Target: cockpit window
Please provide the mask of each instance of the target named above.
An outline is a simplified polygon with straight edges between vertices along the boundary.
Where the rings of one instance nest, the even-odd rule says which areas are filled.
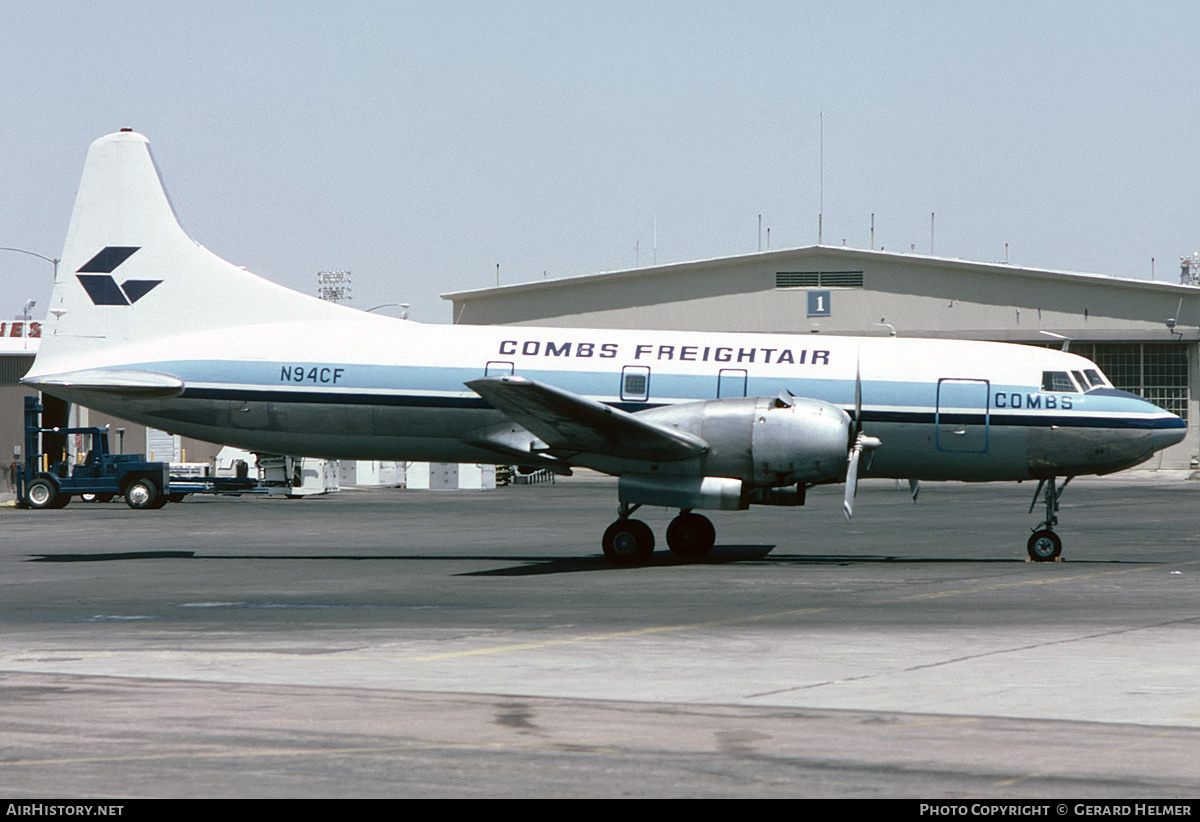
[[[1105,381],[1101,374],[1095,369],[1088,369],[1084,372],[1088,379],[1089,387],[1096,387],[1105,385]]]
[[[1045,391],[1078,393],[1079,389],[1075,384],[1068,372],[1050,371],[1044,371],[1042,378],[1042,390]]]

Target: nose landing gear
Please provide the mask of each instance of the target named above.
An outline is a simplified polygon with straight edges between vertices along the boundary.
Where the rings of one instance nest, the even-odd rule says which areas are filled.
[[[1073,477],[1067,477],[1061,485],[1057,485],[1057,477],[1042,478],[1036,489],[1029,510],[1031,514],[1044,488],[1044,501],[1046,508],[1045,520],[1035,527],[1033,533],[1027,543],[1027,549],[1030,559],[1035,562],[1047,562],[1059,560],[1062,549],[1062,540],[1052,529],[1058,523],[1057,515],[1060,497]]]

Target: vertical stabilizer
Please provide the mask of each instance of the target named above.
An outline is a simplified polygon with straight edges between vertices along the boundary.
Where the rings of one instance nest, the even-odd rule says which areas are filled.
[[[111,346],[141,343],[191,330],[211,329],[271,321],[264,311],[292,320],[316,319],[347,310],[282,287],[224,261],[188,237],[179,224],[144,136],[128,130],[98,138],[89,148],[49,306],[49,312],[34,373],[49,373],[86,367],[88,355]]]

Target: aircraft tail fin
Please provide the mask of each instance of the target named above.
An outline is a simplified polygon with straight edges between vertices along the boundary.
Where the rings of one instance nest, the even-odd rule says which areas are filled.
[[[144,135],[126,130],[97,139],[89,148],[50,302],[49,312],[32,374],[62,373],[119,363],[120,356],[107,363],[103,352],[153,344],[154,340],[191,331],[269,322],[261,313],[269,305],[271,313],[292,321],[325,318],[351,310],[284,288],[221,259],[190,238],[179,224]]]

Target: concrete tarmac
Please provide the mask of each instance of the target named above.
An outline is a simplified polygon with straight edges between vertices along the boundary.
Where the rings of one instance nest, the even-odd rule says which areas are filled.
[[[304,500],[198,497],[153,512],[76,501],[62,511],[0,510],[0,792],[7,797],[637,797],[1200,798],[1200,707],[1195,699],[1200,675],[1200,483],[1161,479],[1075,480],[1059,511],[1064,562],[1027,563],[1024,542],[1043,509],[1027,513],[1034,485],[925,484],[917,505],[891,482],[864,482],[852,525],[841,519],[840,488],[817,489],[805,508],[713,513],[718,546],[704,563],[680,563],[664,549],[644,568],[611,567],[600,555],[599,537],[616,512],[614,482],[582,479],[484,492],[354,491]],[[661,542],[672,511],[641,510]]]

